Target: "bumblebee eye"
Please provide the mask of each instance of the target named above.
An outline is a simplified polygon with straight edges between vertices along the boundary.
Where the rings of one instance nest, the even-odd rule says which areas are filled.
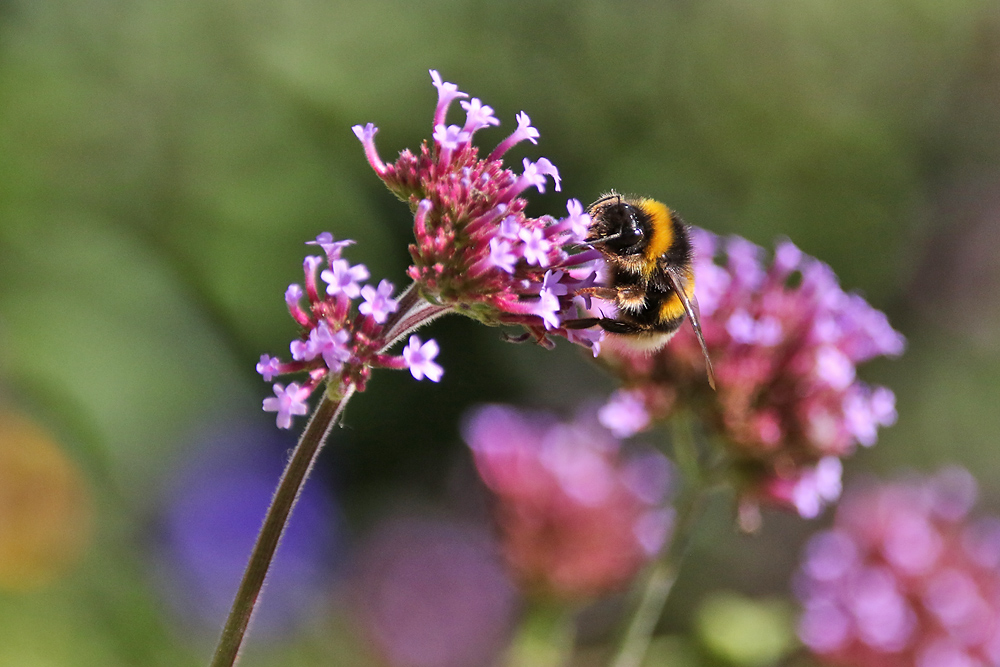
[[[633,207],[626,205],[620,230],[613,239],[608,240],[608,246],[618,251],[635,246],[641,241],[644,235],[644,230],[639,220],[637,213]]]

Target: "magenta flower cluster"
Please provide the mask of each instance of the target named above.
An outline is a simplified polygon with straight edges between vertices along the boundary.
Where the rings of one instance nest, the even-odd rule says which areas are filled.
[[[858,446],[874,445],[879,427],[892,424],[896,418],[894,394],[886,387],[872,387],[857,379],[856,366],[879,355],[900,355],[905,339],[892,328],[884,314],[870,306],[860,295],[843,292],[829,266],[804,254],[788,240],[778,244],[771,264],[765,265],[763,249],[738,236],[723,240],[704,230],[692,229],[696,290],[704,336],[714,365],[718,391],[714,395],[705,380],[704,359],[692,329],[684,325],[665,350],[651,357],[624,356],[609,350],[603,355],[625,380],[626,389],[613,398],[643,405],[646,415],[632,407],[631,431],[670,414],[679,406],[693,407],[705,423],[723,437],[742,480],[747,503],[758,499],[796,508],[804,517],[816,516],[824,503],[837,499],[840,489],[840,458]]]
[[[275,396],[263,400],[263,410],[277,413],[277,426],[290,429],[293,416],[305,415],[308,410],[306,401],[319,386],[327,382],[335,393],[350,384],[362,391],[373,367],[408,369],[417,380],[428,378],[437,383],[444,371],[434,360],[439,350],[435,340],[424,341],[412,335],[401,356],[383,353],[392,341],[387,323],[400,311],[400,302],[392,296],[395,287],[384,279],[376,286],[360,284],[371,276],[364,265],[352,265],[340,255],[353,241],[335,241],[330,233],[324,233],[306,244],[320,246],[326,256],[307,256],[304,262],[304,286],[293,284],[286,290],[285,299],[289,312],[302,329],[301,336],[290,344],[291,361],[284,362],[268,355],[262,355],[256,369],[268,383],[278,374],[307,373],[305,382],[273,385]]]
[[[596,355],[602,332],[591,329],[577,330],[563,326],[566,321],[575,319],[589,303],[576,292],[595,283],[598,253],[590,248],[574,253],[570,252],[584,240],[591,221],[580,201],[569,199],[564,219],[526,217],[524,192],[533,188],[543,193],[551,180],[557,192],[560,188],[559,170],[546,158],[523,161],[520,175],[503,166],[502,157],[511,147],[525,140],[536,144],[539,134],[524,111],[517,115],[517,128],[483,159],[472,142],[475,132],[499,124],[491,107],[466,94],[431,70],[431,76],[438,93],[431,144],[424,142],[418,152],[402,151],[395,163],[384,164],[373,142],[378,129],[372,124],[352,128],[363,145],[369,163],[391,191],[409,204],[414,215],[415,242],[409,247],[413,263],[408,272],[426,299],[491,325],[511,324],[525,326],[527,336],[547,345],[553,333],[594,349]],[[467,115],[462,125],[447,125],[448,110],[457,98]]]
[[[623,453],[620,441],[594,421],[592,408],[573,421],[565,423],[546,413],[520,411],[508,406],[490,405],[475,409],[465,420],[462,434],[472,451],[479,474],[496,498],[495,510],[506,560],[519,581],[531,593],[563,599],[586,599],[620,588],[660,551],[671,530],[673,512],[664,504],[670,477],[669,461],[656,451],[645,451],[629,457]]]
[[[976,483],[965,469],[948,468],[931,477],[916,477],[890,483],[876,483],[848,491],[838,507],[834,527],[815,535],[806,546],[794,586],[803,608],[798,630],[802,641],[825,664],[859,667],[970,667],[1000,664],[1000,518],[971,519],[968,515],[976,495]]]

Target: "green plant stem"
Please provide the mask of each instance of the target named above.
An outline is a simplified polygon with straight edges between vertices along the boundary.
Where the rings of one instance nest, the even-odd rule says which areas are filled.
[[[210,667],[231,667],[236,664],[247,630],[269,568],[291,512],[300,495],[301,490],[330,431],[341,415],[355,389],[350,385],[338,400],[325,394],[313,414],[292,454],[281,478],[259,533]]]
[[[677,415],[674,430],[674,455],[685,479],[684,489],[676,504],[676,512],[670,545],[653,566],[648,575],[639,601],[611,663],[611,667],[641,667],[656,626],[677,577],[681,564],[690,544],[703,511],[709,489],[704,480],[698,461],[698,452],[694,440],[690,420],[687,415]]]
[[[507,653],[505,667],[561,667],[567,664],[572,653],[575,638],[574,615],[572,609],[564,605],[556,604],[533,603],[525,611]]]

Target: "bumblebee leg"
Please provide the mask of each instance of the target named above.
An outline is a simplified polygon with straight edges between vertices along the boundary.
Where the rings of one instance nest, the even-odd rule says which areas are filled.
[[[636,334],[648,331],[648,328],[643,328],[634,324],[611,318],[604,317],[602,318],[592,317],[563,321],[561,326],[566,329],[585,329],[595,326],[599,326],[606,331],[610,333],[621,334]]]
[[[648,330],[631,323],[609,318],[600,318],[597,323],[601,328],[610,333],[630,335],[628,334],[637,334]]]
[[[565,321],[561,323],[561,327],[568,329],[583,329],[590,328],[599,324],[601,318],[592,317],[588,318],[582,318]]]

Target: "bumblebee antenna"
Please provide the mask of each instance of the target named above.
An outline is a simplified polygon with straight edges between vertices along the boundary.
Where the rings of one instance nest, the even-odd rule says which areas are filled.
[[[698,340],[706,362],[706,370],[709,384],[712,389],[716,390],[715,374],[700,324],[700,319],[697,312],[696,307],[688,297],[685,291],[682,289],[679,278],[673,271],[668,271],[665,272],[673,290],[679,297]]]
[[[595,239],[588,240],[584,243],[591,245],[600,243],[604,243],[621,237],[622,233],[621,231],[617,232],[617,233]]]

